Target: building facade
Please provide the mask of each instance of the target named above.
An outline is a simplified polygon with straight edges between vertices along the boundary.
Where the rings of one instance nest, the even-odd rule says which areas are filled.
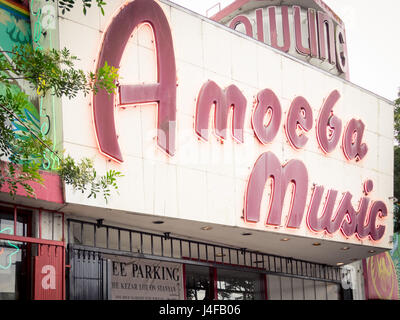
[[[237,1],[209,19],[165,0],[118,0],[106,5],[104,15],[92,8],[84,17],[80,5],[63,14],[53,2],[31,1],[29,8],[32,40],[35,49],[67,48],[80,58],[76,67],[93,72],[106,63],[119,68],[120,80],[115,94],[78,95],[75,99],[37,98],[37,116],[42,132],[52,138],[55,148],[46,155],[43,163],[45,186],[37,186],[37,199],[31,199],[21,194],[14,200],[1,192],[1,244],[4,251],[0,273],[3,298],[62,299],[246,299],[368,299],[367,258],[386,254],[393,246],[393,103],[350,83],[344,24],[322,1],[288,1],[284,7],[269,1]],[[63,150],[74,158],[90,157],[100,173],[112,169],[122,172],[117,192],[107,202],[101,198],[91,198],[63,183],[50,169],[57,167],[56,150]],[[398,287],[389,282],[391,298],[398,298]]]

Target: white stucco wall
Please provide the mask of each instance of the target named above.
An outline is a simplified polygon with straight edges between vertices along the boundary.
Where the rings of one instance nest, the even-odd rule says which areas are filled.
[[[119,180],[119,195],[112,197],[107,205],[102,198],[92,199],[67,187],[65,193],[67,203],[77,204],[181,219],[277,233],[288,233],[299,236],[312,237],[365,245],[373,245],[369,240],[361,241],[354,236],[346,240],[340,232],[329,236],[313,233],[306,227],[305,214],[301,228],[294,230],[264,226],[265,210],[261,214],[261,222],[248,225],[241,219],[247,182],[255,161],[263,152],[272,151],[280,160],[282,164],[291,159],[298,159],[305,163],[309,176],[308,205],[311,195],[312,182],[339,191],[337,204],[343,192],[350,191],[353,196],[353,204],[357,209],[358,201],[363,195],[362,188],[364,180],[372,179],[374,183],[371,199],[385,201],[389,214],[384,221],[386,232],[382,240],[373,246],[389,248],[392,231],[392,203],[389,199],[393,194],[393,106],[387,101],[350,83],[280,53],[264,44],[165,1],[161,5],[171,26],[177,69],[177,151],[175,157],[169,157],[156,146],[156,107],[148,105],[115,110],[120,147],[125,161],[121,164],[112,162],[98,152],[92,119],[91,98],[80,95],[73,100],[63,99],[63,135],[65,152],[78,159],[84,156],[92,158],[100,174],[109,169],[121,171],[125,176]],[[367,156],[358,163],[347,161],[339,144],[331,154],[324,155],[318,145],[314,126],[308,134],[309,140],[304,149],[296,151],[286,141],[283,124],[292,100],[299,95],[305,97],[312,107],[315,123],[324,100],[334,90],[338,90],[342,96],[333,111],[342,120],[343,126],[352,118],[361,119],[365,125],[364,141],[369,149]],[[213,80],[222,88],[234,83],[242,92],[248,101],[245,123],[244,144],[238,144],[229,138],[222,144],[211,134],[208,142],[200,141],[194,131],[196,101],[200,88],[208,80]],[[67,47],[81,59],[77,66],[89,72],[94,69],[104,30],[115,12],[124,1],[116,0],[107,4],[104,17],[98,10],[89,10],[86,16],[82,15],[78,2],[70,14],[59,17],[60,47]],[[131,39],[121,66],[121,83],[154,82],[156,69],[151,42],[151,35],[145,27]],[[272,89],[279,98],[283,113],[280,131],[271,145],[260,145],[250,125],[254,99],[258,92],[266,88]]]

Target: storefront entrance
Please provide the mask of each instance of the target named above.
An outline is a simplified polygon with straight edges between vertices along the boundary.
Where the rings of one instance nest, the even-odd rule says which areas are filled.
[[[337,300],[343,298],[340,282],[340,268],[256,252],[241,248],[235,248],[180,238],[172,237],[168,234],[156,234],[70,219],[68,223],[69,240],[68,251],[69,264],[67,298],[74,300],[91,299],[117,300],[132,299],[241,300],[287,299],[292,300]]]
[[[5,203],[1,203],[0,208],[0,300],[61,300],[65,298],[65,250],[64,241],[59,241],[42,239],[41,224],[41,210],[35,208]],[[51,215],[55,212],[46,212]]]

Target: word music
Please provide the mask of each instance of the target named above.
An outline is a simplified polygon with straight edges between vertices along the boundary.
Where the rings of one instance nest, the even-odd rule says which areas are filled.
[[[134,29],[144,23],[150,24],[153,30],[157,55],[158,83],[152,84],[121,85],[119,89],[120,105],[128,105],[150,102],[158,102],[158,133],[157,142],[159,147],[171,157],[175,155],[176,125],[176,75],[175,58],[170,27],[163,11],[155,1],[136,0],[125,5],[120,11],[106,30],[97,65],[102,66],[106,60],[111,65],[118,66],[127,42]],[[264,152],[257,160],[250,175],[245,196],[244,215],[245,222],[254,223],[260,222],[260,210],[263,193],[268,181],[272,180],[272,189],[265,225],[281,226],[283,202],[288,188],[292,184],[291,201],[286,228],[300,228],[304,216],[309,185],[308,172],[306,166],[302,161],[293,159],[282,165],[277,157],[271,152]],[[387,217],[387,208],[384,202],[371,200],[368,195],[373,189],[373,180],[367,180],[364,184],[364,196],[360,200],[358,210],[352,206],[352,195],[349,191],[344,193],[336,210],[334,208],[338,194],[337,190],[328,190],[322,210],[322,215],[318,215],[325,188],[318,185],[314,186],[306,217],[307,225],[312,231],[332,234],[340,230],[345,237],[356,235],[359,239],[368,238],[374,241],[381,239],[385,232],[385,225],[377,225],[377,219]],[[223,89],[213,81],[207,81],[200,89],[197,99],[195,122],[195,132],[203,141],[208,141],[210,111],[215,106],[214,119],[215,135],[222,140],[227,138],[228,115],[232,109],[232,137],[239,143],[245,143],[243,134],[247,105],[246,98],[237,86],[231,85]],[[328,154],[334,151],[340,142],[346,160],[358,162],[363,159],[369,150],[363,140],[365,125],[360,119],[351,119],[344,128],[340,118],[335,115],[334,107],[340,98],[340,93],[334,89],[324,101],[315,124],[316,138],[322,152]],[[93,110],[95,130],[100,150],[103,154],[119,162],[123,161],[116,133],[114,119],[114,96],[101,91],[93,97]],[[260,144],[268,144],[274,141],[282,122],[282,107],[276,94],[271,89],[264,89],[258,92],[251,120],[253,131]],[[283,125],[290,145],[297,150],[304,148],[309,139],[306,134],[311,130],[315,122],[311,107],[304,97],[298,96],[292,101]]]

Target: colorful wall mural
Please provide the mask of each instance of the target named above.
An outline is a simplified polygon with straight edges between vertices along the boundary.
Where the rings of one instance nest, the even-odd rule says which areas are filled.
[[[30,18],[30,13],[27,4],[20,3],[15,1],[4,0],[0,0],[0,51],[9,59],[11,59],[13,48],[18,45],[31,44],[32,40]],[[27,131],[25,125],[38,134],[40,127],[40,117],[36,106],[37,102],[37,98],[32,96],[30,103],[25,104],[23,112],[25,116],[24,121],[27,123],[22,124],[17,121],[13,121],[14,131],[17,137],[24,140],[25,136],[22,134]],[[13,84],[9,89],[14,95],[22,91],[30,90],[21,80],[15,79],[17,80],[13,80]],[[5,94],[6,89],[5,85],[0,83],[0,93],[1,95]]]
[[[19,45],[32,44],[37,51],[46,48],[54,48],[53,43],[56,43],[55,36],[52,29],[53,24],[48,22],[55,19],[56,8],[54,4],[50,4],[45,1],[33,0],[14,1],[10,0],[0,0],[0,51],[9,59],[11,59],[13,48]],[[23,80],[15,79],[10,89],[14,94],[22,91],[27,94],[30,102],[25,105],[22,112],[25,116],[23,125],[17,121],[13,121],[14,131],[17,137],[23,139],[28,127],[37,135],[40,133],[51,138],[54,144],[52,150],[47,150],[41,159],[31,159],[35,161],[40,161],[41,169],[48,170],[57,168],[59,164],[59,159],[53,155],[58,141],[56,134],[56,106],[57,102],[54,96],[45,97],[37,95],[36,91],[28,86]],[[4,84],[0,84],[0,94],[4,94],[6,89]]]
[[[0,42],[1,50],[10,51],[15,45],[20,44],[31,43],[31,35],[30,16],[29,11],[24,5],[13,2],[15,1],[0,0],[0,35],[1,33]]]
[[[370,257],[363,261],[364,265],[365,291],[366,299],[377,300],[399,300],[400,292],[399,294],[400,274],[400,253],[399,242],[400,234],[394,234],[393,239],[393,243],[394,245],[392,250]]]
[[[393,236],[393,248],[390,252],[390,254],[394,264],[397,276],[398,286],[399,290],[398,295],[399,298],[400,296],[400,242],[400,234],[396,233]]]

